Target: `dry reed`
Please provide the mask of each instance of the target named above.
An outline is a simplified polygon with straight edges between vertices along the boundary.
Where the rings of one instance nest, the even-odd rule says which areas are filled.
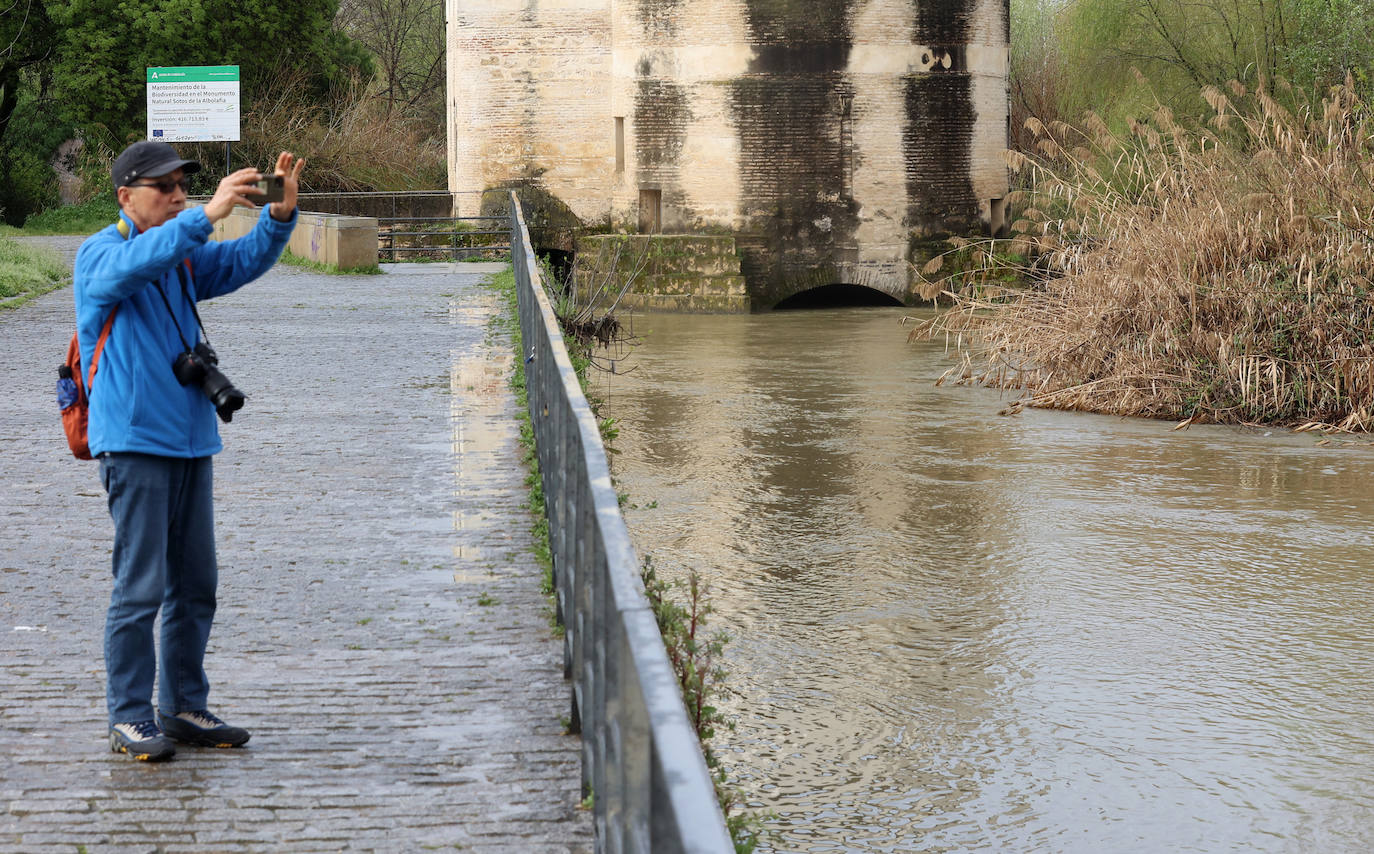
[[[1203,92],[1212,111],[1203,124],[1187,129],[1164,108],[1116,133],[1092,115],[1081,127],[1027,121],[1038,142],[1034,155],[1008,152],[1012,167],[1029,176],[1031,189],[1012,201],[1023,209],[1008,248],[1038,260],[1029,288],[953,287],[950,279],[938,280],[956,307],[918,330],[926,336],[946,335],[963,357],[946,378],[1026,391],[1013,407],[1032,406],[1202,422],[1271,424],[1367,432],[1374,424],[1374,146],[1369,112],[1348,82],[1314,108],[1287,107],[1265,86],[1251,93],[1239,84]]]

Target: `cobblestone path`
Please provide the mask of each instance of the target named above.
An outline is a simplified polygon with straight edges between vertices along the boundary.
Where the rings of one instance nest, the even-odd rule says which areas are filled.
[[[481,284],[499,265],[405,264],[377,276],[329,276],[282,266],[237,293],[203,305],[203,317],[225,373],[250,399],[221,432],[227,449],[215,459],[221,602],[207,662],[213,711],[254,731],[245,750],[181,748],[173,762],[148,765],[108,752],[101,652],[112,530],[95,463],[75,461],[66,450],[54,401],[55,371],[74,323],[70,287],[0,315],[0,851],[134,852],[371,851],[583,852],[591,850],[590,814],[578,808],[578,741],[563,732],[569,692],[532,557],[513,399],[507,385],[512,348],[488,323],[499,310],[498,297]]]

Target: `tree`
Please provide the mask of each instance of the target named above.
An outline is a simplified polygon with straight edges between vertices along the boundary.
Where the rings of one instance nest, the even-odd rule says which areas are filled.
[[[144,134],[145,68],[157,66],[239,65],[243,100],[248,104],[271,91],[285,70],[303,70],[307,88],[302,97],[319,97],[354,75],[371,76],[372,64],[364,49],[332,26],[338,0],[75,0],[49,0],[52,18],[61,30],[54,66],[54,93],[83,131],[117,150]]]
[[[1297,34],[1285,50],[1286,73],[1294,83],[1307,88],[1323,89],[1340,82],[1349,74],[1359,89],[1368,96],[1374,83],[1374,0],[1298,0],[1293,2],[1290,17],[1294,22]]]
[[[0,63],[0,143],[3,143],[9,123],[18,103],[21,76],[25,70],[47,59],[54,49],[56,33],[43,0],[0,0]]]
[[[44,120],[34,108],[42,82],[39,73],[55,48],[57,34],[43,0],[0,0],[0,213],[9,224],[21,225],[28,212],[57,198],[56,181],[48,162],[56,142],[52,137],[61,133],[51,120]]]
[[[443,0],[342,0],[336,22],[370,51],[378,64],[375,94],[385,102],[387,116],[398,109],[407,115],[430,121],[437,127],[442,127],[445,107],[443,100],[445,80],[445,28]]]
[[[1046,122],[1078,115],[1068,100],[1066,86],[1072,72],[1063,61],[1058,20],[1062,5],[1056,0],[1011,0],[1010,9],[1011,28],[1010,55],[1011,142],[1014,149],[1027,151],[1034,145],[1035,137],[1025,126],[1026,119],[1034,117]]]

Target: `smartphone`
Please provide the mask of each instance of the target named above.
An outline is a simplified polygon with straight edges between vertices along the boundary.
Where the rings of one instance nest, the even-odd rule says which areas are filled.
[[[284,195],[284,176],[267,174],[256,185],[258,190],[265,195],[252,200],[260,204],[264,204],[283,201]]]

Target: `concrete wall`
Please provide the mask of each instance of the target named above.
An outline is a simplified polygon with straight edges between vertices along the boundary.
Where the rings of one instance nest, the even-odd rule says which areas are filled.
[[[585,224],[667,232],[728,232],[737,238],[751,297],[758,308],[813,286],[844,282],[875,287],[906,301],[911,298],[911,262],[944,234],[982,232],[994,225],[1009,184],[1003,156],[1008,137],[1008,4],[1003,0],[449,0],[450,190],[467,193],[515,183],[558,200]]]
[[[378,225],[376,218],[347,216],[299,211],[297,223],[287,247],[292,254],[340,270],[367,269],[377,266]],[[232,239],[245,235],[256,225],[261,211],[244,208],[235,208],[230,215],[216,223],[211,239],[220,240]]]

